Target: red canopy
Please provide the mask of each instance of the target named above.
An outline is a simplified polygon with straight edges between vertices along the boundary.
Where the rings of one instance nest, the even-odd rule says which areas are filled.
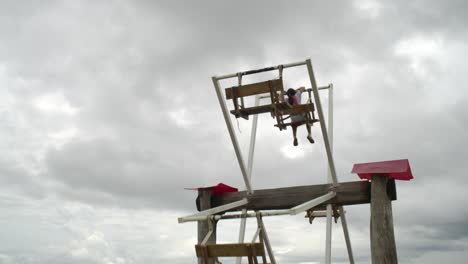
[[[234,192],[238,192],[238,189],[224,184],[223,183],[219,183],[218,185],[206,187],[188,188],[185,189],[189,190],[193,190],[208,189],[212,189],[212,194],[214,195],[223,193]]]
[[[412,176],[411,170],[408,159],[404,159],[398,160],[385,161],[366,163],[354,164],[353,168],[351,173],[357,173],[361,179],[371,179],[372,174],[387,174],[391,178],[399,180],[409,180],[413,179],[413,174]]]

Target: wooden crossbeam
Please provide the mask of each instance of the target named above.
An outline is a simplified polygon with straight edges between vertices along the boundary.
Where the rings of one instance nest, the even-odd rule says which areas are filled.
[[[249,202],[246,206],[247,210],[274,210],[289,209],[318,197],[324,195],[330,191],[333,185],[331,184],[323,184],[319,185],[314,185],[271,189],[255,190],[253,194],[248,196]],[[353,182],[347,182],[341,183],[333,189],[336,193],[335,197],[314,208],[320,210],[325,208],[326,204],[333,204],[339,206],[361,204],[365,204],[370,202],[370,182],[364,181],[357,181]],[[232,193],[226,193],[215,195],[211,198],[211,206],[215,207],[234,202],[247,196],[247,191]],[[392,200],[396,200],[396,190],[394,184],[389,184],[387,192]],[[228,211],[233,211],[240,210],[240,208],[236,208]]]
[[[204,257],[204,249],[206,246],[208,257],[226,257],[257,256],[261,256],[265,255],[264,247],[262,243],[233,243],[229,244],[208,244],[204,246],[199,245],[195,245],[195,248],[197,257]]]
[[[270,93],[270,85],[273,87],[274,91],[283,91],[282,80],[278,79],[256,83],[239,86],[230,87],[225,89],[226,99],[232,99],[235,97],[242,97],[249,96],[266,93]]]

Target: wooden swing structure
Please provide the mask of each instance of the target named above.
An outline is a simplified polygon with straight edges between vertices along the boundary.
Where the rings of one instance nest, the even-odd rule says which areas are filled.
[[[308,99],[306,104],[292,105],[288,104],[284,100],[285,95],[282,76],[283,66],[278,66],[279,74],[279,78],[266,81],[242,85],[242,75],[253,74],[250,72],[242,72],[237,74],[238,80],[238,85],[225,89],[225,99],[233,101],[234,109],[229,112],[237,118],[243,118],[248,120],[249,116],[265,113],[270,113],[273,118],[276,118],[276,122],[275,126],[282,130],[291,125],[300,125],[305,124],[310,126],[319,121],[314,114],[315,108],[311,98],[311,93],[312,89],[308,89]],[[244,97],[246,97],[264,94],[269,94],[270,101],[269,104],[263,105],[257,105],[250,107],[245,107],[244,101]],[[293,115],[304,115],[304,121],[299,122],[301,124],[291,122],[287,123],[283,122]]]
[[[277,264],[262,217],[271,216],[305,214],[311,224],[315,217],[326,217],[325,264],[331,264],[331,243],[332,219],[341,220],[350,264],[354,264],[354,260],[345,213],[343,206],[368,203],[378,201],[380,206],[372,207],[373,212],[391,227],[391,232],[374,223],[370,232],[376,236],[387,237],[390,245],[393,234],[393,227],[391,216],[385,215],[392,200],[396,199],[395,182],[386,178],[375,182],[379,187],[373,187],[371,196],[371,183],[364,181],[338,183],[332,151],[333,125],[333,86],[317,87],[311,61],[308,59],[300,62],[214,77],[212,79],[245,184],[246,191],[213,195],[212,190],[204,188],[199,190],[197,201],[198,213],[178,218],[179,223],[195,221],[198,223],[198,243],[195,248],[199,264],[219,264],[218,257],[237,257],[236,263],[240,264],[243,256],[247,258],[249,264],[266,263]],[[304,123],[311,125],[316,122],[320,123],[328,166],[328,183],[319,185],[286,187],[276,189],[254,190],[251,185],[254,150],[258,116],[263,113],[270,113],[276,120],[275,126],[282,130],[292,124],[283,122],[291,115],[305,115]],[[308,89],[309,98],[306,104],[290,106],[284,102],[284,93],[282,75],[283,69],[303,65],[307,67],[312,88]],[[254,115],[247,166],[244,161],[230,116],[231,114],[238,118],[249,119],[250,115]],[[238,243],[216,244],[216,222],[224,219],[241,219],[241,223]],[[378,245],[376,249],[372,248],[373,263],[396,263],[396,250],[393,258],[393,248]],[[242,85],[242,76],[268,71],[279,70],[279,78],[262,82]],[[246,220],[249,216],[257,219],[257,229],[251,242],[244,242]],[[328,131],[325,123],[319,93],[322,89],[329,89]],[[219,80],[238,77],[238,86],[226,88],[223,95]],[[246,108],[243,99],[248,96],[256,96],[255,105]],[[373,260],[389,254],[390,251],[390,262],[381,262]],[[234,109],[228,111],[225,100],[233,100]],[[269,104],[259,106],[260,97],[270,99]],[[317,110],[318,120],[314,117]],[[374,189],[379,191],[374,195]],[[312,101],[312,92],[315,104]],[[386,211],[380,212],[383,207]]]

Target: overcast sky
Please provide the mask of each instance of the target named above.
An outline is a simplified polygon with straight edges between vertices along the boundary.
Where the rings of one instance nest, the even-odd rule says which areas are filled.
[[[409,182],[397,182],[398,201],[393,202],[396,241],[400,263],[465,263],[468,256],[467,158],[468,154],[468,94],[466,87],[468,72],[468,4],[464,1],[152,1],[4,1],[0,1],[0,264],[21,263],[94,263],[98,264],[195,263],[196,223],[178,224],[177,217],[194,213],[196,193],[183,188],[212,185],[222,182],[244,190],[242,178],[211,80],[212,76],[311,59],[319,85],[335,84],[334,152],[339,181],[359,180],[350,171],[354,163],[408,158],[416,179]],[[327,169],[320,126],[312,127],[316,145],[308,144],[304,127],[299,129],[299,147],[292,147],[291,130],[279,132],[270,116],[260,117],[253,173],[253,187],[259,189],[325,183]],[[264,219],[279,263],[323,263],[325,248],[325,223],[318,218],[312,226],[301,216]],[[356,263],[370,263],[369,226],[369,205],[346,207]],[[347,255],[340,224],[333,227],[333,263],[347,263]],[[287,87],[309,86],[306,67],[284,70],[284,80]],[[219,223],[218,239],[223,242],[236,242],[240,222],[232,220]],[[245,154],[249,138],[250,121],[232,119]],[[277,71],[243,78],[246,83],[277,78]],[[255,224],[251,220],[246,237],[250,239]],[[220,81],[223,87],[234,85],[236,80]],[[321,92],[323,106],[327,108],[327,92]]]

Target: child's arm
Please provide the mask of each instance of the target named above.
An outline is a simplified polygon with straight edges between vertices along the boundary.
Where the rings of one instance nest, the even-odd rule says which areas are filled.
[[[295,90],[298,92],[302,92],[300,93],[305,92],[305,87],[303,86],[301,87],[300,87],[297,89]]]

